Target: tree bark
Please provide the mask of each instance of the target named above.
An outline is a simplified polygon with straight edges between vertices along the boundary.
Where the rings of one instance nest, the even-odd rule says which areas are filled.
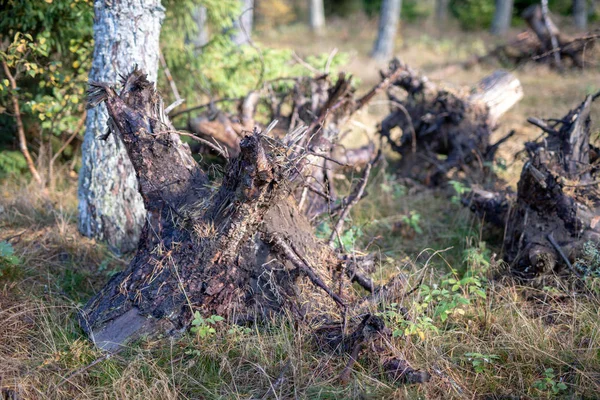
[[[442,23],[447,21],[448,19],[449,0],[436,0],[435,15],[437,21]]]
[[[82,149],[82,167],[80,172],[78,196],[79,200],[79,228],[83,235],[106,241],[111,249],[120,252],[133,250],[137,244],[142,224],[146,215],[142,199],[139,194],[134,170],[127,156],[125,148],[116,135],[109,135],[105,141],[97,140],[107,132],[108,115],[103,106],[88,111],[86,127]],[[159,41],[160,28],[164,15],[164,9],[158,0],[126,0],[110,2],[103,0],[96,0],[94,4],[95,12],[94,29],[95,47],[89,81],[117,82],[119,75],[126,75],[134,64],[148,71],[152,80],[155,81],[158,67]]]
[[[188,37],[187,40],[190,43],[194,45],[196,52],[201,48],[208,43],[209,37],[208,29],[207,24],[207,11],[206,7],[202,6],[198,6],[194,11],[192,17],[196,25],[197,31],[193,37]]]
[[[587,28],[588,16],[587,4],[587,0],[573,0],[573,14],[575,26],[580,30],[584,32]]]
[[[329,288],[332,277],[327,268],[338,271],[342,265],[332,249],[316,239],[309,224],[290,197],[295,185],[301,184],[311,161],[307,154],[291,154],[282,142],[266,138],[257,131],[241,139],[239,156],[230,160],[221,184],[217,189],[211,188],[205,175],[193,159],[188,146],[182,143],[162,109],[162,101],[144,75],[137,69],[129,76],[119,96],[109,85],[93,83],[89,98],[92,106],[106,102],[115,135],[120,137],[135,168],[141,194],[148,214],[136,255],[126,270],[112,279],[86,306],[81,316],[81,325],[98,346],[110,350],[144,333],[173,332],[188,326],[194,310],[200,310],[207,315],[217,314],[231,318],[255,320],[280,311],[284,306],[306,311],[306,304],[324,304],[313,297],[324,292],[334,300],[330,307],[345,301]],[[319,292],[299,290],[296,285],[302,276],[319,288]]]
[[[492,22],[491,33],[495,35],[505,35],[508,31],[510,27],[511,23],[513,8],[513,0],[496,0],[496,8]]]
[[[539,59],[541,61],[551,60],[553,67],[561,68],[565,59],[570,59],[575,67],[583,68],[585,60],[584,55],[592,50],[594,42],[589,40],[577,40],[561,32],[552,20],[549,14],[544,15],[543,8],[539,5],[532,5],[523,12],[523,17],[526,21],[528,25],[538,38],[540,45],[540,49],[536,52],[541,53]]]
[[[381,6],[378,33],[371,56],[376,60],[387,61],[392,56],[393,52],[395,39],[397,32],[398,22],[400,18],[402,0],[383,0]]]
[[[232,37],[233,42],[237,45],[241,45],[246,44],[251,40],[251,37],[253,26],[254,0],[241,0],[241,13],[234,21],[233,28],[234,26],[234,33]]]
[[[325,16],[324,9],[323,0],[310,0],[310,26],[311,30],[317,34],[321,34],[325,26]]]

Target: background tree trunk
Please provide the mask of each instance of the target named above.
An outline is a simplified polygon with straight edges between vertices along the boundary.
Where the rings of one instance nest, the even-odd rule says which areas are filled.
[[[448,17],[449,0],[436,0],[435,16],[437,21],[439,22],[443,22],[447,21]]]
[[[111,135],[104,141],[96,139],[107,131],[108,115],[104,107],[98,107],[89,111],[87,117],[86,130],[82,147],[82,167],[80,172],[78,193],[79,203],[79,229],[84,235],[107,241],[110,247],[116,251],[129,251],[136,247],[145,215],[144,207],[133,168],[124,147],[115,134]],[[94,29],[95,47],[89,81],[116,82],[120,74],[125,75],[131,70],[131,66],[136,64],[148,71],[150,79],[156,81],[158,64],[160,28],[164,15],[164,10],[159,0],[124,0],[113,2],[102,0],[96,0],[94,4],[95,12]]]
[[[390,58],[393,52],[395,36],[397,31],[398,21],[400,16],[402,0],[383,0],[381,8],[378,32],[378,35],[372,52],[372,56],[374,59],[383,60]]]
[[[310,26],[313,31],[318,34],[321,33],[325,25],[325,18],[323,0],[310,0]]]
[[[209,35],[207,27],[207,9],[203,6],[198,6],[194,11],[192,17],[196,25],[197,31],[194,36],[187,38],[188,42],[193,44],[197,52],[198,50],[208,42]]]
[[[503,35],[507,33],[509,28],[510,28],[513,9],[513,0],[496,0],[496,9],[492,23],[491,33],[495,35]]]
[[[236,45],[240,45],[248,43],[251,37],[253,25],[254,0],[241,0],[241,13],[237,17],[234,22],[234,33],[232,39]]]
[[[573,13],[575,25],[579,30],[587,30],[587,21],[588,15],[587,4],[587,0],[573,0]]]

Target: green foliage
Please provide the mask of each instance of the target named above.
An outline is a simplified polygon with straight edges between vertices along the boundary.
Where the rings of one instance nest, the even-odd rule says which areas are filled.
[[[475,352],[464,353],[467,361],[471,363],[475,372],[479,374],[480,373],[484,373],[489,365],[500,359],[499,355],[489,354],[483,354]]]
[[[494,0],[451,0],[449,5],[452,15],[456,17],[463,29],[468,30],[486,29],[490,27],[493,17],[495,9],[495,4]]]
[[[533,383],[533,387],[538,390],[547,394],[558,395],[567,390],[567,387],[565,383],[556,381],[556,376],[554,372],[553,368],[546,368],[541,379],[537,380]]]
[[[413,229],[417,234],[422,234],[423,232],[419,224],[420,218],[421,220],[421,215],[414,211],[410,211],[409,215],[406,215],[402,216],[402,221],[407,225]]]
[[[478,271],[478,273],[486,273],[490,265],[490,251],[487,247],[486,242],[479,242],[476,246],[472,246],[468,243],[467,247],[464,252],[463,260],[467,267],[469,271]]]
[[[391,196],[395,199],[405,196],[407,193],[407,187],[397,182],[391,174],[385,174],[385,180],[380,185],[381,190],[386,194]]]
[[[412,336],[417,336],[424,341],[428,332],[438,333],[438,328],[436,327],[432,318],[422,314],[417,316],[414,319],[405,317],[406,311],[400,307],[398,303],[392,303],[386,307],[386,310],[377,314],[386,320],[386,325],[391,327],[393,337]]]
[[[339,240],[337,238],[334,242],[336,246],[339,246],[339,242],[341,240],[343,246],[347,251],[351,251],[356,246],[356,242],[364,235],[363,229],[359,226],[352,226],[343,232],[340,236]],[[318,225],[315,233],[317,237],[324,240],[328,240],[331,235],[332,231],[331,225],[329,221],[324,221]],[[345,221],[349,224],[351,224],[351,220]]]
[[[291,50],[270,48],[259,43],[239,46],[233,42],[231,36],[234,19],[240,15],[240,0],[189,0],[179,1],[171,0],[166,2],[167,13],[161,36],[161,46],[167,63],[183,98],[190,104],[198,103],[206,97],[213,98],[238,98],[245,95],[252,90],[260,88],[267,82],[280,78],[311,75],[312,71],[293,61],[293,54]],[[207,8],[208,28],[210,34],[208,43],[200,48],[196,48],[188,38],[198,34],[198,27],[191,16],[199,5]],[[324,69],[327,62],[327,54],[309,57],[304,61],[318,69]],[[330,66],[334,69],[348,60],[348,55],[341,54],[334,57]],[[164,77],[159,74],[159,84],[164,95],[171,92]],[[288,89],[292,83],[281,80],[275,85],[274,90]]]
[[[6,241],[0,241],[0,278],[13,278],[19,274],[19,268],[21,261],[14,253],[14,249],[12,245]]]
[[[579,271],[585,276],[588,276],[596,278],[600,277],[600,244],[595,243],[591,241],[587,241],[584,245],[581,253],[581,257],[577,259],[574,265],[574,268]]]
[[[0,154],[0,178],[7,176],[5,175],[22,173],[27,170],[27,166],[26,161],[24,157],[21,152],[17,151],[2,151]]]
[[[207,318],[202,317],[199,311],[194,312],[194,318],[191,323],[191,332],[197,334],[201,338],[205,338],[214,335],[216,332],[215,325],[219,322],[223,321],[225,319],[222,317],[217,315],[213,315]]]
[[[426,18],[431,14],[431,4],[428,2],[416,0],[403,0],[401,8],[401,20],[409,22],[412,22]],[[366,14],[371,17],[378,17],[380,13],[382,0],[363,0],[363,9]]]
[[[466,276],[461,279],[457,279],[453,273],[442,280],[439,284],[435,284],[431,287],[425,284],[421,285],[419,293],[421,294],[422,298],[420,307],[425,308],[432,307],[434,318],[438,318],[442,322],[446,322],[449,316],[454,315],[464,315],[465,311],[464,306],[472,304],[473,297],[485,299],[486,295],[481,279],[477,277],[470,276]]]
[[[466,186],[461,182],[452,180],[450,180],[449,183],[452,187],[456,193],[455,195],[451,197],[451,202],[458,205],[460,204],[462,196],[470,191],[471,189]]]
[[[38,130],[44,142],[48,142],[51,137],[56,137],[73,131],[84,110],[83,98],[87,83],[88,72],[91,66],[93,9],[91,0],[77,0],[29,1],[7,0],[7,6],[0,13],[0,36],[3,41],[0,47],[0,56],[7,64],[18,85],[18,95],[25,126]],[[6,79],[0,83],[0,112],[6,112],[10,93]],[[0,136],[0,142],[13,142],[6,137]],[[7,130],[2,134],[11,135],[11,130]]]

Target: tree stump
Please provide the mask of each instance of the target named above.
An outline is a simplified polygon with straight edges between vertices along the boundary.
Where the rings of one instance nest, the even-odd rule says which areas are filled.
[[[504,258],[511,266],[511,271],[518,276],[529,279],[552,273],[583,274],[574,267],[577,256],[586,242],[600,242],[600,196],[598,175],[600,150],[590,145],[590,105],[597,96],[587,96],[584,102],[564,117],[551,123],[533,118],[528,119],[546,133],[543,140],[527,143],[526,148],[529,158],[522,170],[517,193],[494,193],[475,190],[472,198],[466,201],[474,212],[500,227],[505,228]]]
[[[438,184],[460,171],[472,175],[483,169],[483,162],[492,159],[499,143],[491,145],[490,136],[497,126],[499,118],[523,97],[523,93],[521,85],[517,78],[505,71],[497,71],[482,80],[473,90],[453,91],[439,88],[427,79],[396,59],[390,66],[389,74],[402,71],[400,76],[388,90],[388,95],[392,112],[382,121],[379,132],[382,137],[386,138],[392,149],[402,156],[397,170],[401,175],[419,179],[427,184]],[[402,132],[398,140],[392,134],[396,127]],[[404,92],[406,97],[401,99],[396,91]]]
[[[240,154],[229,162],[221,185],[216,189],[210,186],[204,173],[194,161],[187,145],[182,143],[163,110],[162,101],[144,75],[137,69],[127,77],[119,94],[105,84],[93,83],[89,102],[93,106],[105,101],[110,116],[112,133],[122,141],[133,164],[148,214],[135,257],[125,271],[115,276],[86,306],[81,315],[82,327],[100,348],[111,350],[145,333],[172,332],[186,328],[195,309],[207,315],[216,314],[236,319],[254,319],[276,313],[286,306],[301,315],[311,311],[305,305],[312,304],[324,309],[344,305],[345,295],[337,295],[330,288],[332,271],[339,270],[344,266],[331,248],[315,239],[310,225],[290,196],[305,169],[306,153],[293,154],[284,143],[267,137],[256,131],[240,140]],[[323,293],[332,299],[331,304],[311,297],[322,297]],[[302,289],[308,283],[318,286],[318,291]]]

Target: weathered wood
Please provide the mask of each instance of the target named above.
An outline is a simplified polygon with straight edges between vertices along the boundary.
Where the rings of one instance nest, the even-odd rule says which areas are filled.
[[[105,102],[110,118],[111,134],[121,140],[136,172],[140,190],[148,215],[135,256],[126,270],[112,278],[107,284],[83,309],[80,319],[82,327],[99,347],[112,351],[143,334],[172,333],[188,327],[194,310],[207,315],[218,314],[234,320],[265,318],[286,308],[302,318],[307,312],[322,312],[352,299],[352,292],[337,289],[350,286],[350,279],[340,272],[345,264],[332,248],[315,238],[309,222],[298,210],[295,202],[290,196],[304,181],[311,165],[305,162],[317,149],[313,140],[323,143],[318,133],[307,139],[304,149],[297,153],[284,144],[290,140],[294,143],[303,138],[267,138],[256,130],[240,139],[238,157],[230,158],[221,185],[209,185],[205,174],[194,161],[187,145],[182,142],[164,112],[161,99],[143,73],[137,70],[127,77],[119,94],[106,84],[91,83],[90,107]],[[308,284],[318,286],[316,290],[300,290]],[[335,291],[331,290],[333,276],[338,280]],[[332,300],[323,302],[323,291]]]
[[[467,99],[472,103],[482,103],[487,106],[490,123],[492,127],[496,125],[500,118],[504,114],[523,98],[523,89],[519,80],[512,74],[504,70],[497,70],[484,78],[475,86],[474,93]]]
[[[504,258],[510,265],[513,273],[523,278],[530,279],[554,273],[579,276],[586,272],[576,270],[574,266],[578,253],[587,241],[597,243],[600,239],[600,194],[597,176],[600,171],[596,162],[592,162],[590,155],[596,151],[589,143],[590,129],[590,108],[594,96],[587,96],[584,102],[556,123],[550,124],[534,119],[535,124],[544,128],[545,137],[541,141],[525,144],[529,158],[522,170],[516,194],[486,192],[475,190],[471,199],[464,202],[475,212],[504,230]]]
[[[396,61],[391,64],[389,75],[400,68],[404,72],[388,92],[392,111],[382,122],[379,132],[402,157],[399,164],[398,171],[401,175],[415,177],[429,184],[436,184],[442,182],[451,174],[461,171],[473,174],[473,170],[482,170],[484,160],[491,158],[497,146],[489,144],[491,133],[497,127],[499,118],[522,98],[523,94],[519,79],[505,71],[497,71],[485,78],[467,95],[467,91],[452,91],[438,88],[428,80],[400,62]],[[394,139],[391,132],[396,128],[400,128],[401,134],[400,139]],[[397,97],[397,88],[407,93],[405,98]]]
[[[135,256],[125,271],[115,276],[89,301],[80,314],[80,325],[97,346],[108,351],[117,351],[124,345],[144,335],[175,334],[187,328],[195,311],[205,315],[220,315],[232,322],[250,322],[271,317],[286,310],[300,322],[321,321],[337,313],[355,327],[351,334],[345,335],[346,324],[335,323],[335,337],[330,336],[329,344],[351,354],[354,360],[377,339],[391,334],[381,318],[369,315],[355,307],[357,296],[351,288],[352,280],[365,284],[369,281],[358,273],[358,266],[373,261],[369,256],[360,261],[353,255],[339,253],[316,238],[307,219],[299,210],[293,196],[311,171],[311,163],[305,162],[335,137],[325,137],[327,117],[308,138],[306,129],[295,131],[281,140],[263,135],[257,128],[240,139],[238,156],[229,159],[221,182],[210,182],[191,156],[190,150],[180,139],[164,112],[162,100],[140,70],[134,70],[126,79],[119,94],[106,84],[92,82],[89,96],[91,107],[105,102],[110,118],[111,134],[122,140],[136,172],[140,190],[148,215]],[[367,169],[356,195],[347,204],[357,202],[366,183]],[[327,110],[339,108],[339,96]],[[353,361],[341,374],[349,377]],[[305,142],[301,149],[293,144]],[[362,323],[352,324],[360,318]]]
[[[572,37],[561,32],[552,20],[548,13],[544,15],[543,8],[539,5],[532,5],[523,12],[523,17],[532,31],[536,34],[541,47],[534,52],[539,56],[537,60],[552,60],[554,66],[561,67],[562,59],[566,58],[570,59],[575,66],[580,68],[584,66],[583,52],[586,47],[590,48],[593,42],[579,41]]]

